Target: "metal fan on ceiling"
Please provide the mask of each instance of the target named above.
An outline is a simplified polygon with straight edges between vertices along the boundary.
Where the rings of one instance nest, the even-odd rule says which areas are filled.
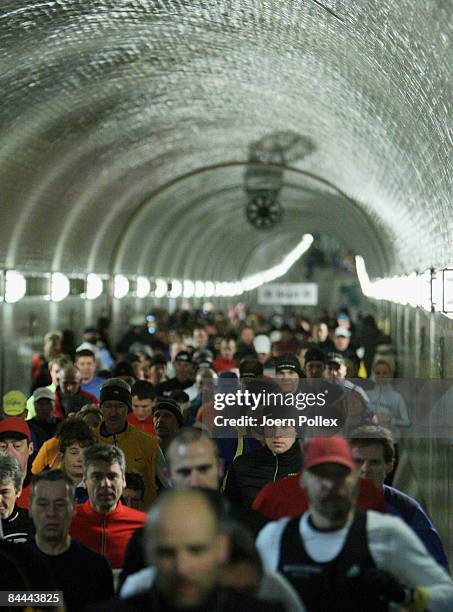
[[[315,147],[310,138],[288,131],[270,133],[258,141],[251,143],[249,147],[249,160],[250,164],[246,169],[244,175],[244,189],[247,195],[245,207],[246,218],[251,225],[257,229],[270,229],[282,221],[283,213],[283,207],[279,199],[279,195],[283,185],[283,166],[289,162],[303,159],[314,151]]]
[[[249,222],[257,229],[269,229],[281,221],[283,213],[283,209],[277,198],[278,192],[265,190],[252,194],[246,206],[246,215]]]

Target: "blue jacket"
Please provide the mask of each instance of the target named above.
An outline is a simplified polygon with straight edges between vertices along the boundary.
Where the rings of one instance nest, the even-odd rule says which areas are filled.
[[[427,515],[419,503],[411,497],[392,487],[385,485],[383,487],[383,494],[389,513],[402,518],[406,523],[418,536],[425,546],[428,551],[437,562],[449,572],[448,560],[440,538],[436,529]]]

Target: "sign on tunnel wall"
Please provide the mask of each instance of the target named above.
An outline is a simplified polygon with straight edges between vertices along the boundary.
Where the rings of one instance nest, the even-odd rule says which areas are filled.
[[[272,284],[267,284],[258,288],[258,303],[262,305],[310,305],[314,306],[318,304],[318,285],[315,283],[276,283]]]

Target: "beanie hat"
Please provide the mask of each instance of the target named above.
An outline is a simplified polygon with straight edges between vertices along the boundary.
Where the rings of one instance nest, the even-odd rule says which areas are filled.
[[[275,369],[277,373],[283,370],[290,370],[296,372],[301,378],[302,373],[299,361],[297,357],[292,353],[285,353],[279,357],[275,361]]]
[[[256,359],[244,359],[239,363],[239,368],[240,378],[257,378],[263,376],[263,365]]]
[[[317,361],[321,362],[325,364],[326,362],[326,356],[324,352],[320,349],[316,347],[311,348],[306,351],[305,355],[304,360],[305,365],[309,362]]]
[[[107,401],[120,401],[127,405],[128,409],[132,410],[132,399],[130,386],[122,378],[111,378],[102,384],[100,391],[100,405]]]
[[[183,416],[180,408],[178,403],[174,400],[169,398],[161,398],[153,408],[153,416],[157,410],[164,410],[168,411],[174,415],[177,420],[179,426],[181,427],[183,424]]]

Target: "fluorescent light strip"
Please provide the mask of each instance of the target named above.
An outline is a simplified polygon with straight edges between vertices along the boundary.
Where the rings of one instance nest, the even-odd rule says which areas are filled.
[[[26,293],[26,279],[22,274],[15,270],[7,270],[5,276],[5,301],[8,303],[15,303],[24,297]]]
[[[138,276],[136,280],[136,296],[139,298],[145,298],[149,295],[151,287],[151,283],[150,283],[149,279],[143,276]]]
[[[171,279],[171,291],[166,296],[172,298],[177,298],[182,296],[185,298],[195,297],[202,298],[206,298],[214,296],[219,297],[234,297],[255,289],[265,284],[273,281],[285,275],[310,247],[314,239],[311,234],[305,234],[302,239],[294,249],[289,253],[285,257],[280,263],[266,270],[245,278],[240,281],[221,282],[205,281],[192,281],[188,280],[180,281],[176,279]],[[155,297],[165,297],[160,293],[158,296],[156,290]]]
[[[130,284],[128,278],[121,274],[117,274],[114,278],[114,297],[117,299],[121,299],[127,295],[129,291]]]
[[[310,247],[314,240],[312,235],[306,233],[294,249],[288,253],[280,263],[268,269],[238,281],[223,282],[172,279],[168,282],[163,278],[154,279],[155,288],[154,297],[158,299],[166,297],[171,298],[186,298],[235,297],[273,281],[285,275]],[[7,270],[5,277],[5,301],[13,303],[18,301],[26,295],[26,282],[24,276],[17,271]],[[62,301],[69,293],[69,280],[67,276],[61,273],[53,273],[51,282],[52,292],[51,297],[53,301]],[[98,274],[90,273],[87,277],[86,293],[82,297],[91,300],[96,299],[102,294],[103,288],[102,278]],[[130,290],[130,283],[128,278],[121,274],[116,274],[113,279],[114,298],[119,299],[127,296]],[[140,275],[136,279],[136,296],[143,299],[149,295],[151,286],[149,279]]]
[[[54,302],[59,302],[65,299],[69,295],[70,289],[70,282],[68,277],[62,273],[56,272],[51,275],[51,300]]]
[[[365,296],[379,300],[384,300],[403,305],[418,307],[430,312],[433,306],[435,311],[442,312],[443,303],[453,310],[453,279],[449,277],[443,283],[442,271],[433,273],[429,270],[421,274],[413,273],[409,275],[397,276],[370,281],[363,256],[355,256],[356,269],[362,292]],[[444,313],[448,318],[453,318],[453,313]]]

